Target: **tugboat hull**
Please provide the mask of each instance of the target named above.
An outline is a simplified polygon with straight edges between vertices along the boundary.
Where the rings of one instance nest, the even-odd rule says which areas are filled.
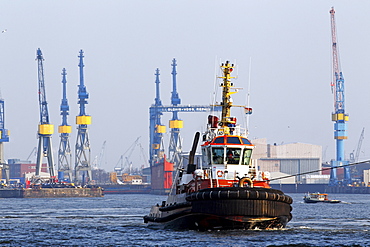
[[[246,188],[230,187],[228,188],[212,188],[201,190],[187,196],[186,200],[192,204],[183,203],[183,207],[179,203],[176,209],[174,205],[166,207],[158,207],[155,214],[152,208],[153,213],[143,218],[151,227],[169,229],[194,229],[198,230],[219,229],[277,229],[284,228],[291,219],[291,209],[292,198],[277,190],[262,188]],[[172,206],[173,210],[168,210]]]

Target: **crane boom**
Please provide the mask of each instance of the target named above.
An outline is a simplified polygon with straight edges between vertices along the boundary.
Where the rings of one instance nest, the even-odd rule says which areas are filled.
[[[339,73],[339,60],[337,48],[337,39],[336,30],[335,15],[335,11],[333,7],[332,8],[329,13],[330,13],[331,17],[331,28],[332,44],[333,62],[333,71],[334,75],[337,73],[338,75]],[[336,79],[334,76],[333,81],[337,80]]]
[[[40,116],[40,124],[49,124],[49,119],[48,108],[46,98],[45,88],[44,81],[44,74],[43,63],[44,59],[41,51],[40,48],[37,51],[38,71],[38,77],[39,93],[38,91],[39,96]]]
[[[364,139],[364,132],[365,128],[363,128],[359,139],[356,151],[355,158],[355,162],[359,161],[358,160],[361,148],[363,139]]]
[[[55,177],[53,156],[52,152],[52,148],[51,137],[54,131],[54,127],[49,121],[49,116],[46,98],[45,86],[44,81],[44,72],[43,63],[44,59],[40,48],[37,49],[37,55],[36,59],[38,63],[38,85],[39,87],[38,92],[39,96],[40,118],[40,122],[38,128],[38,135],[39,141],[37,157],[36,168],[36,176],[39,176],[41,174],[42,158],[46,157],[48,161],[48,169],[51,177]]]

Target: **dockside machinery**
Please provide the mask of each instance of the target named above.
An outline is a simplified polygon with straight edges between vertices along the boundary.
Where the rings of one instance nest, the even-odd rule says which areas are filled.
[[[65,68],[63,68],[62,73],[62,82],[63,86],[62,99],[60,107],[61,114],[62,118],[62,124],[58,127],[58,131],[60,135],[60,141],[58,153],[58,180],[64,180],[66,174],[69,181],[72,181],[72,171],[71,169],[72,157],[70,145],[70,134],[73,130],[69,124],[68,126],[67,117],[69,114],[69,106],[67,98],[66,87],[67,82],[66,77],[67,73]]]
[[[87,115],[85,111],[85,105],[88,104],[87,100],[89,97],[84,81],[84,75],[83,70],[84,66],[83,61],[83,52],[84,51],[80,50],[79,59],[79,63],[80,83],[78,87],[78,102],[80,110],[79,114],[76,118],[76,122],[78,131],[75,149],[75,180],[80,181],[84,184],[92,179],[92,168],[90,160],[91,160],[91,154],[89,138],[88,131],[88,127],[91,123],[91,116]]]
[[[48,170],[51,177],[55,177],[54,164],[51,138],[54,131],[54,125],[50,124],[49,118],[48,105],[46,99],[46,95],[44,79],[44,70],[43,63],[44,59],[40,47],[37,51],[37,55],[36,59],[38,63],[38,89],[40,113],[40,121],[38,127],[38,140],[39,138],[38,147],[36,167],[36,172],[35,174],[38,178],[41,174],[42,163],[43,157],[47,157]]]
[[[343,184],[348,185],[352,183],[351,179],[350,168],[348,165],[348,160],[345,160],[344,149],[344,141],[348,138],[346,130],[347,130],[347,123],[346,123],[349,119],[349,115],[345,111],[345,98],[344,79],[343,74],[340,67],[338,47],[337,46],[337,36],[336,32],[335,11],[333,6],[330,11],[331,21],[332,50],[332,56],[333,60],[332,64],[333,68],[333,80],[331,84],[334,97],[334,113],[332,113],[332,121],[334,121],[334,138],[336,141],[336,159],[331,161],[331,171],[329,185],[334,186],[339,184],[337,177],[336,169],[340,167],[344,167],[344,175]]]

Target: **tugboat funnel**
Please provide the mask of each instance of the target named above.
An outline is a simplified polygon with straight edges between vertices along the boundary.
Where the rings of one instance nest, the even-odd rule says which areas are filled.
[[[189,155],[189,160],[187,168],[187,174],[190,174],[194,172],[196,168],[196,165],[194,163],[194,159],[196,151],[197,146],[199,141],[200,133],[201,132],[196,132],[193,142],[193,145]]]

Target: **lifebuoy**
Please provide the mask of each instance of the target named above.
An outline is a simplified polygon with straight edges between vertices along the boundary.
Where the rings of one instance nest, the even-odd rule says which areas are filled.
[[[217,135],[218,134],[219,135],[223,135],[225,133],[222,131],[218,131]]]
[[[220,170],[217,171],[217,176],[219,177],[223,177],[224,172]]]
[[[251,179],[247,177],[244,177],[240,179],[239,182],[239,187],[244,187],[244,183],[247,182],[249,186],[249,187],[253,188],[253,183]]]

